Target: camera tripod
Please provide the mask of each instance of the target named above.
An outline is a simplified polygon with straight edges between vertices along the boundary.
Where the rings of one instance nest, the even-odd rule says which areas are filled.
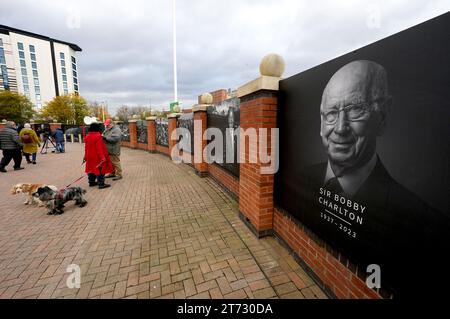
[[[47,154],[47,151],[49,147],[48,142],[49,142],[53,145],[54,149],[55,150],[51,152],[56,152],[54,151],[58,148],[56,146],[49,135],[45,135],[44,140],[44,142],[41,149],[40,153],[43,154]]]

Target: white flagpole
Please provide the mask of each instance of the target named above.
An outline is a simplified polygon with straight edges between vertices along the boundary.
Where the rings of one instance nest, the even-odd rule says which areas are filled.
[[[173,63],[174,83],[174,102],[178,102],[177,89],[177,57],[176,50],[177,52],[176,43],[176,0],[173,0],[173,50]]]

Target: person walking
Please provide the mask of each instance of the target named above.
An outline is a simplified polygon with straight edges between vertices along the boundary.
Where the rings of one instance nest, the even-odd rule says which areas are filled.
[[[104,177],[108,178],[112,178],[114,182],[123,178],[121,165],[120,160],[121,143],[122,137],[122,133],[119,126],[116,125],[115,122],[110,120],[111,119],[107,119],[104,123],[106,128],[103,134],[103,139],[105,143],[109,155],[115,171],[111,174]]]
[[[113,167],[101,134],[102,129],[99,123],[92,123],[89,128],[89,132],[85,139],[85,153],[84,160],[86,163],[85,171],[88,175],[89,184],[90,188],[98,185],[99,189],[110,187],[110,185],[105,183],[105,174],[113,173]]]
[[[65,153],[65,148],[64,133],[61,128],[56,128],[55,133],[54,131],[54,136],[56,144],[56,151],[60,153]]]
[[[0,132],[0,148],[3,152],[3,157],[0,163],[0,172],[6,173],[6,167],[13,158],[14,162],[14,170],[20,170],[25,169],[20,166],[22,161],[22,154],[21,149],[23,145],[19,138],[19,134],[16,130],[16,124],[12,121],[8,121],[5,126]]]
[[[28,164],[32,164],[30,163],[36,164],[36,159],[38,148],[39,147],[41,146],[40,141],[35,131],[32,129],[30,123],[25,123],[24,128],[20,131],[19,136],[21,143],[22,141],[23,147],[23,154],[25,157]],[[32,158],[30,161],[30,154]]]

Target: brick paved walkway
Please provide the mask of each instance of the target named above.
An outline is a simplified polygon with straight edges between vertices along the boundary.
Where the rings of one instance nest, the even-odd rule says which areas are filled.
[[[14,172],[10,163],[8,174],[0,174],[0,298],[327,298],[279,243],[273,238],[257,239],[238,218],[238,204],[209,178],[201,179],[195,175],[193,169],[185,165],[176,165],[167,157],[137,150],[123,149],[124,180],[112,182],[113,187],[104,190],[88,189],[86,177],[79,184],[87,189],[88,206],[81,208],[66,204],[65,214],[58,216],[47,216],[45,208],[23,206],[23,195],[10,195],[9,190],[13,184],[21,182],[43,182],[62,187],[82,175],[82,146],[78,144],[67,144],[67,154],[38,155],[38,165],[23,164],[26,170]],[[66,287],[67,267],[71,264],[81,265],[81,289],[70,289]]]

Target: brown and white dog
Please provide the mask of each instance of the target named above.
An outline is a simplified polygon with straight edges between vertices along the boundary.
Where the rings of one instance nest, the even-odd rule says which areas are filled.
[[[40,184],[23,183],[19,183],[19,184],[14,185],[11,190],[11,194],[18,194],[22,193],[28,195],[27,199],[24,203],[25,205],[37,203],[39,208],[40,207],[45,205],[45,203],[38,198],[37,198],[31,195],[36,192],[40,186],[41,187],[48,186],[51,190],[57,191],[57,187],[52,185]]]

